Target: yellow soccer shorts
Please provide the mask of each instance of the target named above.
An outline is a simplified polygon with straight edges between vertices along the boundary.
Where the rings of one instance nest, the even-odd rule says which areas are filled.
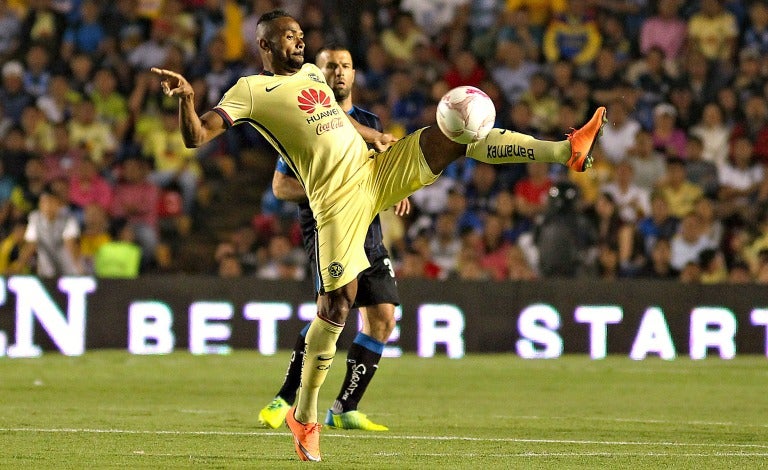
[[[364,248],[364,243],[368,229],[376,214],[400,201],[419,189],[434,182],[438,176],[432,173],[419,146],[419,139],[423,129],[406,136],[383,152],[375,155],[366,162],[365,176],[355,183],[357,187],[336,201],[317,218],[317,265],[322,285],[317,287],[320,293],[336,290],[354,280],[360,272],[370,266]]]

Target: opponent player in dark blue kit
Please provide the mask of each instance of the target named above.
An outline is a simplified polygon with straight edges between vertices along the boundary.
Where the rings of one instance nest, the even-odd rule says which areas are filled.
[[[357,410],[357,406],[376,370],[386,342],[390,336],[395,325],[395,307],[400,303],[393,271],[388,252],[382,241],[382,231],[378,214],[369,227],[364,244],[365,251],[371,266],[358,275],[359,286],[354,306],[360,309],[363,321],[362,331],[357,334],[347,356],[347,371],[340,391],[332,407],[326,415],[325,424],[336,428],[387,431],[387,427],[373,422],[364,414]],[[374,114],[353,105],[351,93],[355,75],[351,55],[345,48],[331,46],[323,49],[317,55],[316,64],[323,72],[337,101],[344,111],[359,123],[380,132],[383,130],[380,119]],[[311,264],[311,272],[316,273],[316,222],[303,188],[285,161],[279,158],[273,181],[273,190],[277,198],[299,202],[299,219],[302,231],[304,246]],[[284,422],[285,416],[295,399],[301,378],[301,366],[304,353],[307,325],[301,332],[293,349],[284,382],[276,397],[259,412],[259,423],[276,429]],[[405,200],[395,208],[398,213],[407,211],[409,202]]]

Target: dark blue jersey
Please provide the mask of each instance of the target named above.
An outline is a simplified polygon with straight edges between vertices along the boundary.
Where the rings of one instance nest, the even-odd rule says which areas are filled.
[[[301,202],[299,206],[299,220],[302,232],[303,243],[310,260],[315,260],[315,232],[316,222],[308,202]],[[387,249],[383,244],[383,240],[380,219],[377,214],[367,231],[364,247],[368,260],[372,263],[377,259],[388,255]],[[375,129],[380,132],[384,130],[378,116],[366,110],[353,106],[348,114],[362,125]],[[277,161],[276,171],[291,177],[296,177],[281,156]]]

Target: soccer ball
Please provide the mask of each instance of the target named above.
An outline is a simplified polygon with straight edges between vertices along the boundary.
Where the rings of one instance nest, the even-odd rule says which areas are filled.
[[[485,137],[492,128],[495,121],[496,110],[492,101],[486,93],[479,89],[471,86],[460,86],[449,91],[443,96],[438,104],[436,114],[436,120],[439,128],[449,139],[461,144],[469,144]]]

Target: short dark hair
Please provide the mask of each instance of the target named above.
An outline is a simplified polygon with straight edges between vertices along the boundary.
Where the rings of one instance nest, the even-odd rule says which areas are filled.
[[[283,10],[279,9],[276,9],[269,12],[262,14],[257,22],[257,26],[265,22],[270,22],[278,18],[285,17],[290,17],[292,16]]]

